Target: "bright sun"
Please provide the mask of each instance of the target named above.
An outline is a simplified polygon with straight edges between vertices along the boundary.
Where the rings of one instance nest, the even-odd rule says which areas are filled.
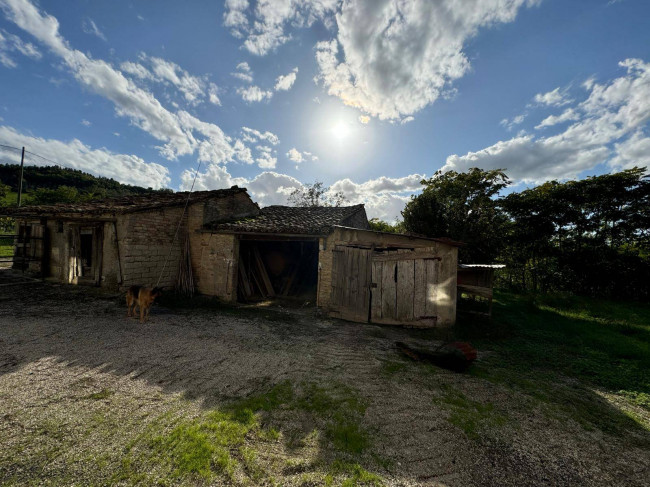
[[[332,132],[335,137],[340,140],[344,139],[348,136],[350,132],[350,128],[348,124],[340,120],[337,124],[332,127]]]

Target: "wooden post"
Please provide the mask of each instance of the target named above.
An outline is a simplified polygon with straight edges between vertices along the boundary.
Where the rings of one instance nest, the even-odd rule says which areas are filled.
[[[17,201],[17,206],[20,207],[21,205],[22,195],[23,181],[24,161],[25,147],[22,147],[21,161],[20,172],[19,187]]]

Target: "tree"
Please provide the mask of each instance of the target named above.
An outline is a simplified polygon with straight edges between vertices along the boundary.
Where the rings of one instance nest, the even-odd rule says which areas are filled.
[[[371,230],[376,231],[388,233],[404,233],[403,222],[396,220],[394,224],[391,224],[378,218],[373,218],[368,221]]]
[[[293,190],[289,196],[288,201],[291,206],[304,207],[338,207],[347,201],[342,192],[331,192],[330,188],[324,186],[322,182],[315,181],[313,184],[306,184]]]
[[[468,172],[462,173],[451,171],[444,173],[437,171],[432,178],[420,181],[425,187],[420,195],[412,196],[402,213],[404,220],[404,227],[407,231],[433,237],[446,237],[466,243],[460,250],[460,259],[465,262],[488,263],[496,259],[503,244],[503,234],[506,218],[500,207],[496,198],[500,191],[509,184],[509,179],[501,169],[485,171],[477,168],[471,168]]]
[[[78,190],[73,187],[63,185],[55,189],[40,188],[33,192],[32,193],[32,200],[35,205],[46,205],[60,203],[75,203],[83,200],[83,199]]]
[[[4,200],[11,189],[10,186],[6,185],[0,181],[0,200]]]

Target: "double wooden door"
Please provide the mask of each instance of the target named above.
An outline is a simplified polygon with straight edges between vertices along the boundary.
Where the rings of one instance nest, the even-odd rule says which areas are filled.
[[[440,257],[428,253],[405,250],[386,252],[377,252],[367,249],[339,246],[334,251],[332,282],[332,306],[340,318],[352,321],[392,324],[410,324],[414,326],[434,326],[437,318],[438,287],[436,283],[439,270]]]

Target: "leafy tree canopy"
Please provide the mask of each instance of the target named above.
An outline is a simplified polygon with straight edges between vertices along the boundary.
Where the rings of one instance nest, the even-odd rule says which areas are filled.
[[[477,263],[492,262],[498,255],[503,239],[503,227],[507,219],[500,209],[496,198],[499,192],[509,184],[509,179],[501,169],[487,171],[472,167],[468,172],[462,173],[451,171],[444,173],[437,171],[434,176],[421,182],[424,186],[422,193],[411,198],[402,213],[404,220],[404,227],[407,231],[433,237],[448,237],[466,244],[460,251],[460,257],[463,261]]]
[[[294,189],[292,193],[288,196],[288,201],[291,206],[302,207],[336,207],[341,206],[347,201],[342,192],[338,192],[332,193],[329,187],[327,187],[321,182],[316,181],[312,184],[308,183],[301,187]]]

